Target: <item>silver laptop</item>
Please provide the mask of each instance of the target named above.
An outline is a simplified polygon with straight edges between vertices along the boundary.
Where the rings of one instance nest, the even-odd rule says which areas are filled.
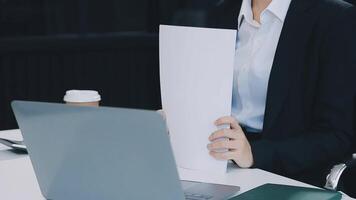
[[[80,107],[57,104],[34,102],[14,101],[12,105],[18,124],[22,132],[37,179],[42,193],[45,198],[55,200],[116,200],[181,200],[185,199],[200,200],[217,200],[228,199],[239,191],[240,187],[191,182],[180,182],[168,136],[166,130],[165,123],[159,114],[153,111],[103,107],[98,108],[90,107]]]

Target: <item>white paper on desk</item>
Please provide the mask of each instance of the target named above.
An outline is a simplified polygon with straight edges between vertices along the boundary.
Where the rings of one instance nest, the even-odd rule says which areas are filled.
[[[177,164],[180,167],[190,169],[217,173],[226,172],[227,161],[218,161],[211,157],[207,148],[209,142],[208,138],[217,128],[214,124],[215,120],[221,117],[231,115],[231,110],[234,56],[236,39],[236,31],[232,30],[199,28],[160,25],[160,73],[162,106],[165,112],[170,133],[171,141]]]

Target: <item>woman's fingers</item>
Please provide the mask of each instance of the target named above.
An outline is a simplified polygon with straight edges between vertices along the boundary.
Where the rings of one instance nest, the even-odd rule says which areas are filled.
[[[231,139],[233,140],[238,138],[238,135],[234,130],[230,129],[222,129],[217,131],[216,131],[212,134],[211,135],[209,138],[210,141],[213,141],[220,138],[226,138]]]
[[[234,160],[240,167],[245,168],[250,168],[253,164],[253,156],[251,146],[244,133],[242,129],[236,119],[230,116],[226,116],[218,119],[215,123],[216,126],[226,125],[230,125],[230,129],[222,129],[215,132],[208,139],[213,142],[208,145],[210,155],[216,159],[221,160]]]
[[[236,141],[226,140],[220,140],[216,141],[212,143],[208,144],[208,150],[213,151],[218,151],[222,149],[228,149],[226,150],[232,149],[232,150],[237,148],[237,143]]]
[[[211,151],[209,154],[214,158],[218,160],[232,160],[234,159],[234,155],[235,153],[230,151],[228,152],[217,152]]]
[[[217,126],[224,125],[231,125],[229,126],[233,129],[241,129],[241,128],[236,119],[231,116],[224,116],[226,117],[219,118],[219,119],[215,121],[215,125]]]
[[[230,116],[226,116],[226,117],[219,118],[215,123],[216,126],[226,125],[230,125],[231,129],[222,129],[217,131],[212,134],[209,138],[210,141],[213,141],[220,138],[228,138],[234,140],[238,139],[240,136],[244,134],[241,128],[236,119]]]

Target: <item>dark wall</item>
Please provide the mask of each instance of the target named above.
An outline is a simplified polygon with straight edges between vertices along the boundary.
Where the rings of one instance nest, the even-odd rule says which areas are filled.
[[[61,102],[65,91],[69,89],[94,89],[99,91],[103,99],[101,105],[152,109],[158,109],[160,104],[157,39],[156,35],[143,33],[139,34],[123,34],[118,33],[102,36],[89,36],[85,37],[71,36],[37,37],[3,41],[0,40],[1,47],[0,60],[0,83],[1,87],[0,98],[0,129],[8,129],[17,127],[10,108],[10,102],[15,99],[57,102]]]
[[[160,109],[159,67],[158,52],[158,30],[159,24],[187,24],[203,26],[205,22],[205,12],[218,1],[214,0],[108,0],[104,1],[74,0],[1,0],[0,4],[0,129],[18,128],[11,110],[10,102],[16,99],[55,102],[61,102],[65,91],[69,89],[94,89],[99,91],[103,97],[102,105],[151,109]]]
[[[1,29],[1,36],[6,36],[45,35],[69,33],[85,33],[89,32],[94,33],[129,31],[145,31],[152,30],[154,26],[158,23],[157,12],[158,6],[155,0],[132,0],[128,1],[118,0],[94,1],[86,0],[2,0],[0,3],[0,23],[1,27],[6,27],[6,29]]]
[[[159,23],[171,24],[172,23],[179,23],[179,20],[183,18],[190,21],[199,20],[198,16],[219,2],[220,0],[132,0],[108,0],[102,1],[80,0],[2,0],[0,3],[0,27],[7,27],[0,30],[0,36],[7,36],[48,35],[70,33],[98,33],[111,32],[134,31],[140,31],[157,32]]]

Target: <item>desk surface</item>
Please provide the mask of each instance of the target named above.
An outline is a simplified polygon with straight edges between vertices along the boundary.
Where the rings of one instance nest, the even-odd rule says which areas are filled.
[[[0,145],[0,193],[1,199],[21,200],[25,199],[32,200],[40,200],[44,199],[40,191],[29,157],[26,155],[19,155],[14,153],[4,146]],[[313,187],[313,186],[268,172],[258,169],[239,169],[233,166],[229,166],[228,173],[222,175],[206,174],[178,168],[179,174],[182,180],[198,181],[212,183],[235,185],[242,187],[240,193],[246,192],[251,189],[266,183],[272,183],[290,185],[308,187]],[[8,131],[0,131],[0,137],[11,139],[17,139],[21,140],[22,138],[21,134],[19,130],[10,130]],[[351,199],[345,196],[343,199]]]

